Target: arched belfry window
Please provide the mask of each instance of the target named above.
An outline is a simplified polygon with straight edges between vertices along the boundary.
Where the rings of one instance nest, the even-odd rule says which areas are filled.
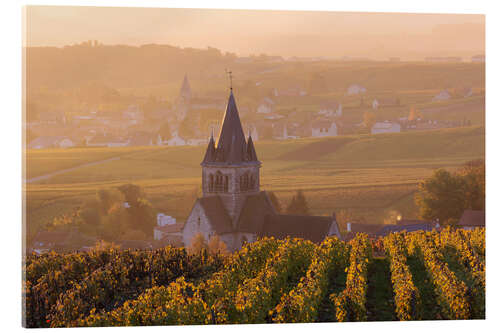
[[[223,192],[224,190],[224,178],[221,172],[219,171],[216,172],[215,181],[215,192]]]
[[[229,178],[226,174],[224,177],[224,192],[228,192],[229,186]]]
[[[256,184],[254,175],[251,175],[250,178],[250,186],[249,184],[250,189],[255,189],[255,186]]]
[[[240,176],[240,191],[247,191],[251,188],[250,185],[250,177],[248,172],[246,172],[246,173]]]
[[[214,176],[215,175],[211,174],[209,176],[209,183],[208,188],[209,186],[209,192],[213,192],[214,190]]]

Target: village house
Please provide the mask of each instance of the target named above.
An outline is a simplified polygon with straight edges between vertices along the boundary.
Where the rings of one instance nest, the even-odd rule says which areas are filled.
[[[122,117],[129,122],[130,125],[136,125],[142,123],[144,120],[144,113],[142,110],[141,111],[137,105],[130,105],[126,110],[122,111]]]
[[[352,84],[348,87],[347,91],[347,95],[355,95],[362,94],[366,92],[366,88],[360,85],[356,84]]]
[[[320,108],[318,114],[323,115],[329,117],[341,117],[342,115],[342,106],[339,102],[333,101],[328,101],[330,102],[325,102],[320,105]]]
[[[273,112],[275,103],[269,97],[265,97],[258,106],[257,109],[257,113],[266,114],[272,113]]]
[[[396,122],[387,121],[383,122],[377,122],[372,126],[371,130],[371,134],[393,133],[397,133],[401,132],[401,125]]]
[[[294,97],[299,96],[306,96],[308,92],[299,85],[291,85],[291,86],[279,88],[274,88],[273,90],[273,94],[275,97],[282,96]]]
[[[449,100],[451,98],[451,94],[446,90],[447,89],[443,90],[433,97],[432,101],[440,101]]]
[[[380,107],[392,107],[400,105],[400,100],[397,98],[377,98],[372,101],[372,109],[376,110]]]
[[[288,236],[298,236],[318,242],[331,235],[340,236],[335,216],[321,217],[281,215],[277,213],[267,193],[260,189],[260,170],[262,163],[258,160],[252,137],[245,138],[233,93],[231,89],[217,144],[212,134],[202,162],[202,197],[196,200],[182,230],[183,243],[188,247],[196,234],[201,233],[206,240],[217,234],[231,252],[237,250],[246,242],[252,242],[263,236],[270,236],[281,238]]]
[[[186,145],[186,140],[183,139],[183,138],[178,135],[178,131],[175,131],[170,139],[166,141],[167,145],[170,146],[182,146]]]
[[[29,149],[38,149],[59,148],[67,148],[74,147],[76,144],[69,137],[63,136],[43,136],[36,138],[29,143],[28,146]]]
[[[160,226],[156,226],[154,229],[154,240],[162,240],[166,238],[167,238],[173,241],[177,241],[182,239],[182,233],[183,225],[179,223],[175,224],[172,224]]]
[[[312,122],[311,129],[311,136],[314,137],[328,137],[337,136],[338,134],[337,130],[337,126],[335,122],[328,120],[324,119],[326,120],[317,120]]]

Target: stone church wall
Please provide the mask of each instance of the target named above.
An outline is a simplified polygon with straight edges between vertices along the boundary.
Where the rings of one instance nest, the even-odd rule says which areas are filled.
[[[197,202],[193,208],[191,213],[187,220],[183,230],[183,234],[182,234],[184,245],[185,247],[189,247],[191,243],[193,237],[200,231],[207,241],[209,240],[211,236],[215,234],[215,232],[211,226],[199,202]]]

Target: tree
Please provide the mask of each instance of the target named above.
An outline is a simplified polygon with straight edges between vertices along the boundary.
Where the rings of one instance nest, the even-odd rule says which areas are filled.
[[[147,238],[146,234],[143,231],[135,229],[129,229],[125,231],[124,232],[124,233],[120,235],[120,239],[123,240],[146,240]]]
[[[371,129],[375,123],[376,121],[376,117],[373,111],[365,111],[363,115],[363,122],[364,126],[369,130],[367,131],[371,131]]]
[[[278,198],[274,192],[270,191],[269,190],[268,195],[270,200],[273,206],[278,213],[281,213],[282,211],[281,203],[280,202]]]
[[[91,200],[87,202],[78,210],[77,215],[81,218],[84,223],[89,225],[96,226],[100,224],[101,220],[101,215],[99,209],[99,203],[95,200]]]
[[[118,190],[122,193],[127,204],[124,208],[126,212],[126,216],[122,223],[125,223],[129,228],[141,230],[150,238],[153,234],[153,230],[156,222],[154,209],[150,203],[145,197],[141,187],[133,184],[126,184],[119,187]]]
[[[197,254],[202,253],[203,249],[207,250],[207,246],[206,241],[202,233],[197,233],[192,239],[191,244],[188,249],[188,253],[193,254]]]
[[[457,175],[463,177],[465,184],[465,203],[466,209],[479,210],[485,210],[485,163],[483,159],[478,159],[476,160],[470,161],[464,164],[461,168],[457,170]]]
[[[213,236],[209,239],[208,246],[208,251],[211,255],[215,255],[220,254],[224,255],[228,254],[227,246],[226,245],[220,238],[217,234]]]
[[[125,184],[120,186],[119,185],[118,189],[123,195],[125,200],[130,206],[134,206],[138,203],[139,199],[143,197],[142,189],[138,186],[133,184]]]
[[[422,218],[432,220],[437,219],[444,224],[449,224],[453,221],[458,219],[466,208],[465,197],[465,182],[462,177],[453,174],[443,169],[436,170],[432,177],[419,184],[419,189],[415,196],[415,201],[420,210],[420,214]]]
[[[310,215],[309,210],[307,202],[302,190],[298,190],[295,196],[293,196],[287,208],[287,214],[294,215]]]
[[[117,202],[122,201],[118,194],[118,193],[112,191],[108,189],[101,189],[96,192],[96,196],[99,203],[99,207],[101,215],[105,215],[113,205],[113,204]]]
[[[142,231],[149,237],[153,237],[153,230],[156,224],[156,219],[153,207],[145,198],[140,198],[136,205],[131,205],[127,210],[129,217],[129,227],[133,229],[137,229]]]
[[[120,239],[122,234],[125,232],[128,227],[128,223],[129,217],[128,213],[124,207],[119,203],[115,203],[109,210],[107,215],[101,218],[101,224],[98,229],[99,231],[100,237],[107,241],[114,241]]]
[[[426,219],[434,219],[438,218],[443,224],[452,224],[453,221],[458,221],[465,209],[481,210],[485,210],[485,169],[484,160],[475,160],[466,163],[454,173],[441,169],[436,171],[432,177],[419,184],[419,190],[415,196],[415,200],[420,209],[420,215]]]

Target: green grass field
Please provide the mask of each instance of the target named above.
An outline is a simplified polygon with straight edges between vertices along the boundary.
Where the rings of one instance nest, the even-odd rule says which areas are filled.
[[[371,223],[383,223],[389,212],[396,211],[409,218],[416,218],[418,213],[413,201],[413,195],[419,181],[429,176],[438,168],[454,169],[468,160],[485,157],[485,144],[484,127],[463,128],[389,134],[346,136],[318,139],[303,139],[283,141],[256,141],[257,155],[262,162],[261,181],[263,190],[275,191],[284,207],[298,188],[305,192],[312,214],[329,215],[334,211],[349,209]],[[130,182],[141,186],[156,209],[183,221],[189,213],[196,196],[200,195],[201,169],[200,164],[206,147],[186,147],[103,148],[27,151],[26,158],[31,177],[119,155],[120,159],[96,165],[82,167],[38,182],[26,184],[27,221],[29,237],[54,217],[70,211],[88,199],[94,197],[97,189],[114,187]]]

